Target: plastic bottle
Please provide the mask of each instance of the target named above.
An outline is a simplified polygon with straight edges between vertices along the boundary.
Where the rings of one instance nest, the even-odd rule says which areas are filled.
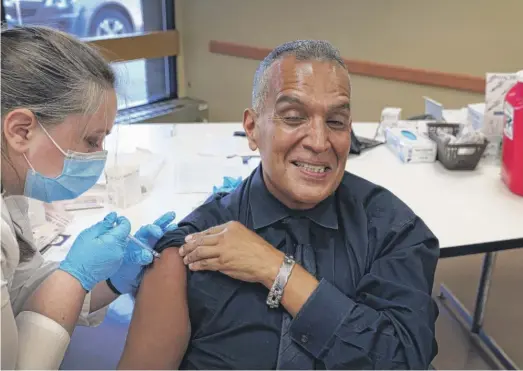
[[[506,95],[504,102],[504,129],[502,151],[502,180],[513,193],[523,196],[523,70],[517,73],[517,82],[509,91]]]

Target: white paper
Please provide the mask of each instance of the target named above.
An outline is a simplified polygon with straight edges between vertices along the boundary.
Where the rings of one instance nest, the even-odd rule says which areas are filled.
[[[45,214],[46,218],[46,222],[41,224],[32,226],[33,239],[37,250],[41,250],[55,240],[58,235],[64,232],[73,219],[73,217],[70,213],[48,208]]]
[[[92,209],[103,208],[105,201],[104,197],[100,196],[85,194],[75,199],[62,202],[63,207],[67,211],[83,210]]]

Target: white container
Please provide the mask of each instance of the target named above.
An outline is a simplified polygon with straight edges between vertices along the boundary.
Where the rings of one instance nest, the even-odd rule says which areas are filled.
[[[385,107],[381,113],[380,124],[377,135],[383,137],[387,127],[392,127],[397,124],[401,117],[401,113],[402,109],[395,107]]]
[[[107,185],[108,202],[119,208],[127,208],[141,201],[142,199],[142,191],[139,166],[123,165],[118,165],[116,166],[105,168],[105,174]]]
[[[382,111],[381,113],[381,117],[380,122],[395,122],[401,119],[401,113],[402,109],[401,108],[393,107],[385,107]]]
[[[404,163],[419,163],[434,162],[436,159],[437,151],[437,147],[436,143],[423,134],[413,130],[396,128],[387,128],[385,133],[387,145],[396,156]]]

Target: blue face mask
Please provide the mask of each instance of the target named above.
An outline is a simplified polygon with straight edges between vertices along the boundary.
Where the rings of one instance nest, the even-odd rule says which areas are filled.
[[[102,151],[91,153],[80,153],[69,150],[66,152],[58,145],[41,124],[40,125],[53,144],[64,154],[64,161],[62,173],[55,178],[47,177],[37,172],[25,156],[26,160],[31,168],[28,172],[26,177],[24,195],[48,203],[56,201],[72,199],[76,198],[96,184],[104,169],[107,157],[107,151]]]

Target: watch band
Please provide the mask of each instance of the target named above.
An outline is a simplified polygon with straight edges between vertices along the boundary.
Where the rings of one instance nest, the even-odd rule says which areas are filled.
[[[282,297],[284,289],[287,283],[293,268],[294,268],[295,262],[294,257],[286,255],[281,265],[277,276],[270,290],[267,298],[266,303],[269,307],[273,309],[278,308]]]

